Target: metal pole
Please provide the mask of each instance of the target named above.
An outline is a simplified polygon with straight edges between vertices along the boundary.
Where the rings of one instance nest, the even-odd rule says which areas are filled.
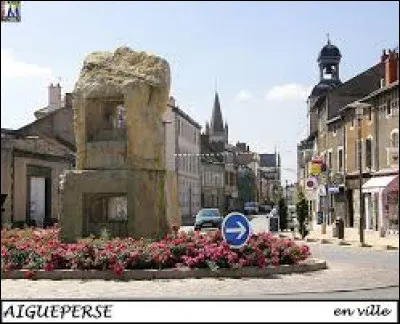
[[[288,184],[288,180],[286,180],[286,189],[285,193],[286,205],[288,205],[288,186],[289,188]]]
[[[363,244],[364,242],[364,208],[362,190],[362,150],[361,135],[362,137],[361,128],[361,114],[358,114],[358,156],[359,178],[359,203],[360,205],[359,209],[360,213],[359,228],[360,243]]]

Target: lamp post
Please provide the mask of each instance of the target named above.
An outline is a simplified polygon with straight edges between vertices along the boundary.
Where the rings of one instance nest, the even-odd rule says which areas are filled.
[[[361,123],[363,117],[364,109],[369,107],[371,105],[359,102],[355,102],[353,106],[355,109],[355,113],[357,117],[358,142],[358,157],[359,179],[359,205],[360,205],[359,209],[360,213],[359,228],[360,243],[364,245],[364,206],[362,190],[362,180],[363,178],[362,171],[362,127]]]

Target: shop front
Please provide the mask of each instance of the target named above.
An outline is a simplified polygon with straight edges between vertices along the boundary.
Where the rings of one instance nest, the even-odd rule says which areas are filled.
[[[365,210],[365,225],[366,230],[375,230],[380,231],[382,235],[387,234],[394,233],[398,234],[399,227],[398,226],[398,218],[399,220],[398,212],[399,182],[398,175],[390,175],[384,176],[373,177],[364,184],[362,188],[364,196]]]

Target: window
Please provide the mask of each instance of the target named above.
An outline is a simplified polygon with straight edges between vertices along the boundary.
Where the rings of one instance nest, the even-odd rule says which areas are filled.
[[[386,105],[386,114],[388,117],[391,116],[392,111],[391,107],[392,108],[391,102],[390,99]]]
[[[368,119],[370,121],[372,121],[372,107],[370,107],[367,109]]]
[[[394,148],[398,148],[399,146],[399,138],[398,131],[396,130],[391,133],[391,147]]]
[[[359,154],[359,142],[360,141],[356,140],[355,145],[355,170],[359,170],[359,158],[358,160]]]
[[[350,120],[352,129],[355,125],[355,117],[353,113],[351,116],[350,114]]]
[[[332,167],[332,152],[328,152],[328,168],[331,169]]]
[[[372,165],[372,140],[371,138],[367,138],[365,142],[365,164],[366,168],[371,169]]]
[[[392,116],[398,115],[398,98],[391,100],[391,112]]]
[[[336,136],[337,130],[337,126],[335,123],[333,126],[333,135]]]
[[[344,149],[340,148],[338,150],[338,172],[343,171],[343,150]]]
[[[125,196],[119,196],[117,197],[110,197],[107,201],[107,216],[108,220],[113,221],[127,221],[127,197]]]

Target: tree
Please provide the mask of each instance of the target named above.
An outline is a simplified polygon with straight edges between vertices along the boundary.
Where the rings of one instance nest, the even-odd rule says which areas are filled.
[[[282,198],[280,198],[278,204],[279,219],[280,225],[280,229],[281,231],[287,229],[287,214],[288,212],[286,203],[284,199]]]
[[[299,231],[303,239],[307,236],[309,231],[308,227],[309,219],[309,215],[308,204],[303,193],[300,190],[297,197],[296,209],[297,217],[299,225]]]
[[[251,169],[245,168],[243,169],[239,169],[238,172],[238,198],[240,202],[242,208],[244,207],[244,203],[246,202],[255,201],[255,198],[256,194],[254,185],[255,177],[254,173]]]

